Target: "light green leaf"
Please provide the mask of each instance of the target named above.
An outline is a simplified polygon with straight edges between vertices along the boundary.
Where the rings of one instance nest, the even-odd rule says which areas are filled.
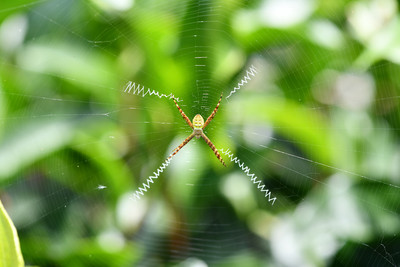
[[[24,266],[24,261],[21,252],[17,232],[11,220],[7,214],[0,200],[0,266],[5,267],[9,267],[7,266],[13,267]]]
[[[334,140],[329,131],[328,125],[319,114],[313,111],[293,102],[279,98],[263,95],[243,95],[239,98],[236,98],[230,103],[229,108],[230,122],[241,124],[248,123],[254,123],[258,124],[267,123],[272,123],[277,131],[284,136],[296,142],[312,158],[325,164],[332,165],[332,158],[335,154],[334,143],[336,148],[340,147],[341,143],[339,140]]]
[[[2,163],[0,166],[0,182],[8,179],[17,173],[18,171],[39,159],[47,155],[64,146],[72,139],[74,126],[72,122],[64,121],[52,121],[48,122],[38,123],[35,125],[25,126],[20,129],[18,134],[9,137],[0,144],[0,162]]]

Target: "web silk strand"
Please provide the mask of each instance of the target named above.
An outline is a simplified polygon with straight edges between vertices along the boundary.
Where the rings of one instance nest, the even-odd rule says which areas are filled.
[[[144,97],[147,95],[151,96],[152,95],[158,96],[160,98],[164,97],[170,99],[171,99],[174,97],[172,93],[166,95],[154,90],[152,90],[149,88],[146,90],[144,86],[140,84],[130,81],[128,82],[127,82],[124,88],[124,92],[130,94],[132,94]],[[178,98],[176,98],[175,97],[176,101],[180,102],[181,100]]]
[[[168,158],[154,173],[153,171],[154,176],[149,176],[147,180],[143,184],[142,183],[143,187],[139,187],[133,194],[133,198],[136,198],[137,200],[141,199],[139,198],[144,195],[144,192],[147,192],[148,189],[150,189],[150,183],[154,183],[153,179],[157,179],[159,176],[166,168],[170,164],[171,158]]]
[[[248,83],[252,78],[251,76],[255,77],[254,76],[257,74],[257,69],[252,65],[246,70],[246,74],[233,90],[230,93],[226,98],[227,99],[237,91],[240,90],[243,85]]]
[[[276,200],[276,197],[271,197],[271,193],[268,189],[264,189],[265,187],[261,180],[258,180],[258,177],[253,173],[250,174],[250,169],[249,167],[244,165],[244,163],[240,161],[241,160],[236,157],[234,157],[233,153],[231,153],[229,149],[225,151],[222,149],[220,149],[221,153],[225,154],[226,155],[230,158],[231,162],[235,162],[242,170],[250,179],[252,183],[257,185],[257,190],[258,188],[260,192],[264,192],[265,196],[268,200],[268,202],[272,202],[271,206],[272,204],[273,206]]]

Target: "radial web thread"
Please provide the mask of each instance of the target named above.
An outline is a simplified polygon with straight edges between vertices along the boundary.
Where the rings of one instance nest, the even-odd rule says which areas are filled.
[[[250,174],[250,169],[249,167],[244,165],[244,163],[240,161],[241,160],[236,157],[234,157],[233,153],[231,153],[229,149],[225,151],[222,149],[220,149],[221,153],[222,153],[226,155],[230,158],[231,162],[235,162],[243,171],[250,179],[252,183],[257,185],[257,189],[261,190],[259,191],[265,193],[265,198],[267,198],[268,202],[272,202],[271,206],[272,205],[274,205],[275,200],[276,202],[276,197],[271,197],[271,193],[272,192],[267,189],[263,189],[265,188],[265,186],[260,179],[259,181],[258,178],[254,173]]]
[[[154,95],[159,97],[160,98],[164,97],[170,99],[174,97],[175,96],[171,93],[167,95],[151,89],[150,88],[144,89],[146,88],[142,85],[141,84],[130,81],[126,83],[126,84],[124,87],[124,92],[130,94],[138,95],[144,97],[147,95]],[[174,98],[179,102],[182,101],[178,98]]]
[[[248,83],[252,78],[251,76],[253,76],[254,77],[257,73],[257,69],[253,66],[255,65],[251,65],[246,71],[246,74],[233,90],[232,90],[226,98],[227,99],[233,94],[240,89],[243,85]]]
[[[150,189],[150,183],[154,183],[153,179],[157,179],[161,173],[165,170],[165,168],[169,165],[172,158],[168,158],[170,159],[166,159],[164,163],[154,172],[153,171],[154,176],[149,176],[147,180],[143,184],[142,183],[143,187],[139,187],[133,194],[133,198],[137,199],[141,199],[139,198],[144,195],[144,192],[147,192],[148,189]]]

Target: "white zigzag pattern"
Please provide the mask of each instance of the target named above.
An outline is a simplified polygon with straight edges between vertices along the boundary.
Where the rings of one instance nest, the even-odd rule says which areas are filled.
[[[240,89],[243,85],[248,83],[252,78],[249,76],[252,75],[254,77],[257,72],[257,70],[252,64],[248,70],[246,70],[246,74],[238,84],[230,93],[226,98],[227,99],[233,94]]]
[[[128,81],[124,88],[124,92],[129,94],[140,95],[143,97],[147,95],[154,95],[159,97],[160,98],[165,97],[170,99],[174,97],[172,93],[168,94],[169,95],[162,94],[154,90],[151,90],[149,87],[146,91],[144,86],[131,81]],[[176,98],[177,101],[180,102],[179,98]]]
[[[138,190],[135,191],[135,193],[133,193],[133,197],[137,199],[140,199],[140,195],[144,196],[144,192],[147,192],[148,189],[150,189],[150,183],[154,183],[153,179],[157,179],[159,176],[170,163],[171,159],[167,159],[154,173],[153,171],[154,176],[149,176],[149,177],[144,184],[143,182],[143,188],[139,187]]]
[[[264,184],[263,185],[261,180],[257,180],[258,177],[253,173],[254,174],[250,174],[250,169],[249,167],[244,165],[244,163],[240,161],[237,157],[232,157],[234,156],[233,153],[231,153],[229,149],[226,151],[225,152],[222,148],[220,151],[224,154],[228,156],[232,162],[235,162],[243,171],[247,176],[251,178],[250,180],[254,183],[252,184],[257,184],[257,188],[262,192],[265,192],[265,197],[267,198],[268,196],[268,201],[271,202],[272,200],[272,204],[270,205],[274,205],[275,200],[276,202],[276,197],[271,198],[271,191],[267,190],[269,189],[264,189],[265,185]]]

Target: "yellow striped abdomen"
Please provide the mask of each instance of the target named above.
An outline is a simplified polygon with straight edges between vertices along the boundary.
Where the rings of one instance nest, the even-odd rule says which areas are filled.
[[[196,138],[200,138],[200,137],[203,132],[204,121],[203,117],[199,114],[197,114],[193,119],[193,127],[194,133]]]

